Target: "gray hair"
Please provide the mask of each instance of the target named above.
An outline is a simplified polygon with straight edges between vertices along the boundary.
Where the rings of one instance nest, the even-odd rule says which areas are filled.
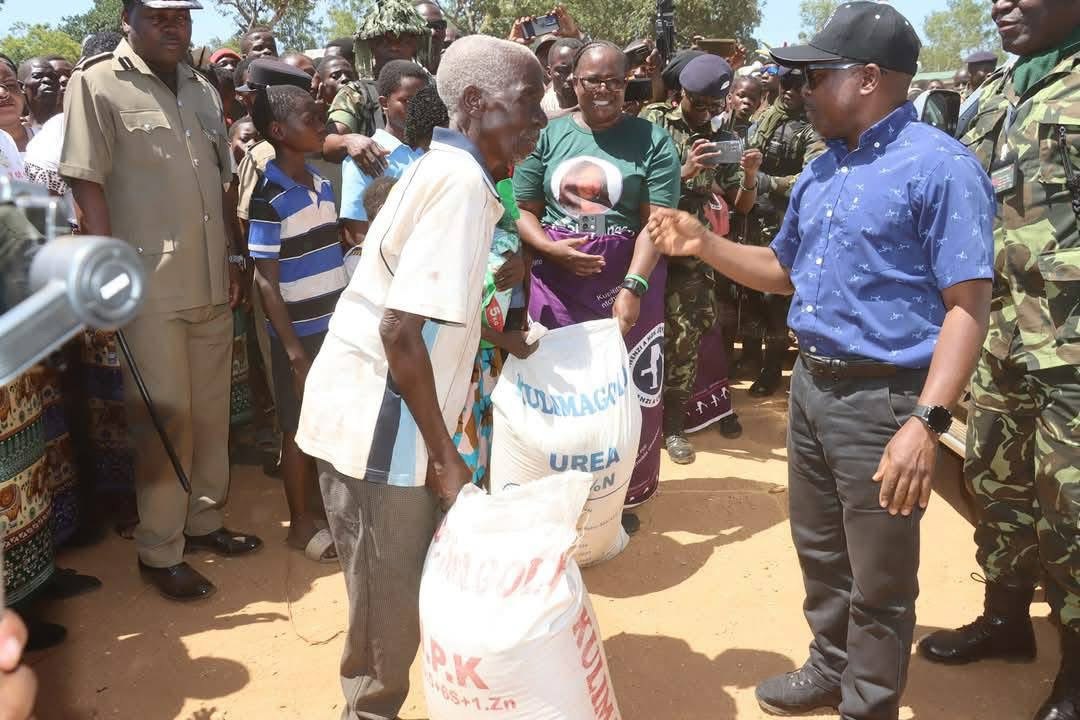
[[[467,88],[473,86],[486,93],[496,93],[506,88],[507,72],[512,68],[535,66],[537,73],[543,73],[540,63],[529,48],[520,44],[484,35],[470,35],[461,38],[450,46],[443,55],[438,69],[436,81],[439,93],[452,118],[459,110],[459,106]]]

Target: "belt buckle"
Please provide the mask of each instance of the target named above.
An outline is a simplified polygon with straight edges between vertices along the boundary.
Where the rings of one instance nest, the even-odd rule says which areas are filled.
[[[846,363],[838,358],[833,358],[829,360],[828,364],[833,380],[837,380],[841,379],[841,372],[846,367]]]

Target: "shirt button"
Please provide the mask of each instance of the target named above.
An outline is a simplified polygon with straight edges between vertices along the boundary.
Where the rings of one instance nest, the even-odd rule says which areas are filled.
[[[880,142],[874,142],[874,147],[876,148],[880,148]]]
[[[179,107],[183,107],[183,105],[182,101],[178,100],[177,104],[178,106]]]
[[[826,217],[830,217],[831,218],[833,214],[833,212],[831,209],[826,211]]]
[[[190,129],[185,131],[186,137],[190,138],[191,137],[191,133]]]
[[[209,222],[210,217],[209,216],[208,214],[204,214],[204,222]]]
[[[817,352],[817,350],[816,346],[811,346],[810,348],[810,352],[815,353]]]
[[[194,159],[193,163],[195,167],[198,167],[199,165],[200,164],[198,159]]]
[[[142,254],[144,253],[144,249],[141,247],[137,247],[136,250],[138,254]]]
[[[145,123],[144,126],[144,131],[145,129],[148,133],[151,129],[151,124],[149,123]]]
[[[810,313],[814,312],[814,306],[812,305],[806,305],[805,308],[805,312]]]
[[[816,259],[815,262],[817,265],[821,265],[823,262],[823,258],[820,257]]]
[[[849,168],[846,166],[845,166],[841,168],[841,173],[846,174],[849,172]]]

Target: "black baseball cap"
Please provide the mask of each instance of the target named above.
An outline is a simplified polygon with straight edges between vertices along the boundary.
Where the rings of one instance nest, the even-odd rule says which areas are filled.
[[[771,50],[771,55],[779,64],[787,66],[802,66],[819,63],[832,63],[851,61],[876,64],[883,68],[910,75],[916,75],[921,42],[910,22],[890,4],[866,0],[860,0],[840,5],[819,32],[805,45],[776,48]]]
[[[251,63],[248,69],[248,82],[235,89],[239,92],[249,92],[272,86],[292,85],[304,90],[309,90],[311,86],[311,77],[305,73],[282,61],[270,58],[259,58]]]

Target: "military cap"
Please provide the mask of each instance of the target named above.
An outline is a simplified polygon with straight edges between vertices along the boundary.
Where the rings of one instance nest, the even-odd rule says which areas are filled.
[[[730,89],[732,78],[732,70],[729,64],[721,57],[710,54],[705,54],[694,58],[688,62],[679,74],[679,83],[684,91],[713,98],[725,98]]]
[[[998,61],[997,56],[991,51],[979,51],[970,55],[963,60],[967,64],[988,64],[992,63],[996,65]]]
[[[279,60],[270,58],[259,58],[251,63],[248,69],[248,82],[235,89],[239,92],[248,92],[272,86],[292,85],[308,91],[311,86],[311,77],[304,72]]]
[[[202,3],[197,0],[124,0],[124,5],[127,7],[138,5],[153,9],[175,9],[184,10],[203,9]]]
[[[661,74],[665,87],[671,90],[677,90],[680,86],[679,77],[684,67],[695,58],[707,54],[702,51],[690,50],[685,50],[679,52],[673,56],[663,70]]]
[[[383,0],[377,3],[361,20],[353,37],[358,41],[366,41],[390,33],[402,35],[408,34],[420,36],[430,35],[430,28],[416,10],[411,0]]]

